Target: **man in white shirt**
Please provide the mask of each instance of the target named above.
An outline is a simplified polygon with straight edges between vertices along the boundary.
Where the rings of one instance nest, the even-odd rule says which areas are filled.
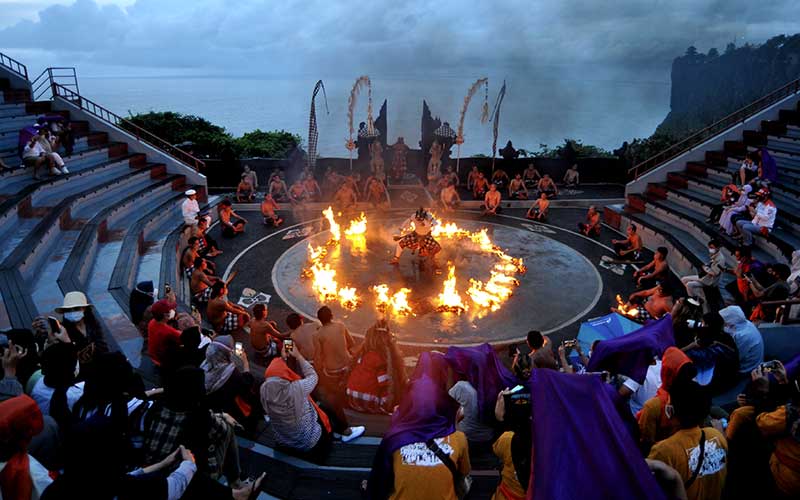
[[[22,157],[24,165],[33,168],[33,178],[39,181],[38,168],[42,165],[50,162],[44,150],[37,140],[39,136],[33,136],[24,148]]]
[[[196,192],[194,189],[185,190],[186,199],[182,202],[181,209],[184,222],[187,226],[194,226],[198,224],[199,205],[196,198]]]
[[[655,396],[658,389],[661,385],[661,368],[662,364],[660,359],[655,359],[654,363],[649,366],[643,384],[640,384],[632,379],[626,378],[619,390],[620,395],[624,396],[630,396],[629,403],[631,411],[634,415],[641,410],[645,402],[649,399]]]
[[[760,234],[767,237],[774,225],[777,213],[777,209],[773,201],[768,188],[764,187],[759,190],[756,194],[756,198],[758,203],[755,209],[750,208],[750,211],[753,216],[752,220],[743,219],[739,220],[736,224],[744,246],[751,246],[753,242],[752,239],[753,234]]]

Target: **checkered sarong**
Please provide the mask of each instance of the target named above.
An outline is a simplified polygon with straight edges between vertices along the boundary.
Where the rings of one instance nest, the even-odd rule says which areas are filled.
[[[644,305],[635,306],[639,314],[633,319],[637,322],[644,323],[655,318],[649,313]]]
[[[239,315],[235,313],[230,312],[226,312],[225,315],[221,330],[223,332],[231,333],[239,329]]]
[[[191,279],[191,277],[195,269],[194,265],[186,268],[185,267],[184,271],[186,275],[187,279]]]
[[[212,292],[212,288],[211,287],[207,287],[202,291],[194,295],[194,298],[197,302],[202,303],[206,303],[210,300],[210,296]]]
[[[429,234],[422,236],[414,232],[412,232],[402,237],[398,242],[401,248],[407,248],[424,250],[428,254],[430,255],[438,253],[441,249],[440,244]]]
[[[198,238],[198,252],[203,252],[207,247],[207,243],[205,238],[204,236]]]

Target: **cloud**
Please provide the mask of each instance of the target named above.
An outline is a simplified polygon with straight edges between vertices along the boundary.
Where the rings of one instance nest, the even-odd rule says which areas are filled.
[[[672,59],[693,44],[701,50],[724,47],[731,40],[759,42],[775,34],[800,31],[800,25],[787,20],[800,19],[800,2],[793,0],[754,3],[749,0],[718,0],[702,3],[695,0],[619,0],[612,2],[521,0],[495,2],[456,0],[395,2],[383,0],[354,4],[321,0],[254,1],[198,0],[117,0],[123,4],[78,0],[72,4],[41,7],[41,1],[36,19],[14,2],[14,12],[21,20],[0,30],[0,45],[8,52],[23,51],[48,61],[58,60],[67,65],[79,61],[99,67],[168,68],[208,73],[229,72],[240,74],[350,74],[365,71],[377,74],[441,74],[471,68],[529,67],[534,73],[551,67],[572,68],[578,72],[587,65],[632,70],[668,69]]]

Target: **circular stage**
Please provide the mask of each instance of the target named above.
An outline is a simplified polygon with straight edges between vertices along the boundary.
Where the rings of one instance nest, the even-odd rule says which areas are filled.
[[[407,317],[390,315],[393,331],[401,343],[426,345],[447,344],[462,345],[475,343],[511,341],[525,336],[527,330],[556,331],[580,319],[594,307],[602,293],[603,282],[596,268],[586,257],[561,242],[523,227],[449,217],[444,219],[472,232],[487,228],[492,241],[512,256],[523,258],[528,270],[526,274],[516,276],[520,284],[496,312],[475,307],[466,295],[470,277],[484,281],[488,279],[490,270],[497,260],[469,241],[439,238],[442,250],[438,257],[444,272],[440,274],[419,267],[416,256],[406,250],[398,268],[389,264],[395,245],[393,238],[405,217],[381,217],[370,213],[365,247],[351,244],[344,236],[337,247],[332,247],[326,260],[336,272],[338,285],[356,287],[364,301],[356,310],[347,310],[334,303],[329,303],[336,317],[346,323],[351,332],[362,334],[378,317],[371,286],[386,283],[392,291],[404,287],[412,289],[408,299],[416,315]],[[308,262],[307,245],[324,245],[330,237],[330,231],[322,231],[298,242],[280,255],[272,268],[272,280],[276,292],[289,307],[311,318],[322,304],[312,289],[310,281],[300,277]],[[446,261],[452,261],[456,269],[457,288],[469,309],[461,314],[436,311],[434,300],[441,291],[447,272]]]

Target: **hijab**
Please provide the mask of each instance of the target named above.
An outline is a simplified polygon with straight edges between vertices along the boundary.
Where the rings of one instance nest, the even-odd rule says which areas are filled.
[[[236,367],[233,361],[233,353],[231,349],[225,345],[216,341],[212,341],[207,348],[205,359],[200,367],[205,373],[205,385],[207,393],[212,393],[222,388],[234,372]]]
[[[759,330],[753,323],[749,321],[740,307],[736,305],[732,305],[720,310],[719,314],[723,319],[725,323],[724,332],[730,334],[736,344],[739,354],[739,369],[740,373],[749,373],[754,369],[763,361],[764,353],[764,346],[763,339]]]
[[[266,384],[267,398],[272,401],[291,400],[296,420],[300,421],[304,410],[306,401],[310,403],[315,410],[322,424],[327,432],[331,432],[332,427],[329,419],[325,413],[310,396],[304,397],[301,387],[297,384],[290,383],[302,379],[299,375],[290,369],[282,357],[276,357],[271,362],[265,372],[265,379],[273,378],[277,378],[291,382],[288,384]]]
[[[676,347],[669,347],[664,352],[662,360],[661,376],[662,384],[657,390],[656,396],[662,403],[662,407],[669,403],[669,392],[679,373],[684,366],[692,363],[691,359],[680,349]]]
[[[27,447],[33,437],[43,430],[43,416],[35,401],[26,395],[20,395],[0,403],[0,444],[6,452],[11,452],[6,464],[0,474],[0,491],[2,498],[31,498],[33,490],[33,484],[29,470],[30,464]]]

